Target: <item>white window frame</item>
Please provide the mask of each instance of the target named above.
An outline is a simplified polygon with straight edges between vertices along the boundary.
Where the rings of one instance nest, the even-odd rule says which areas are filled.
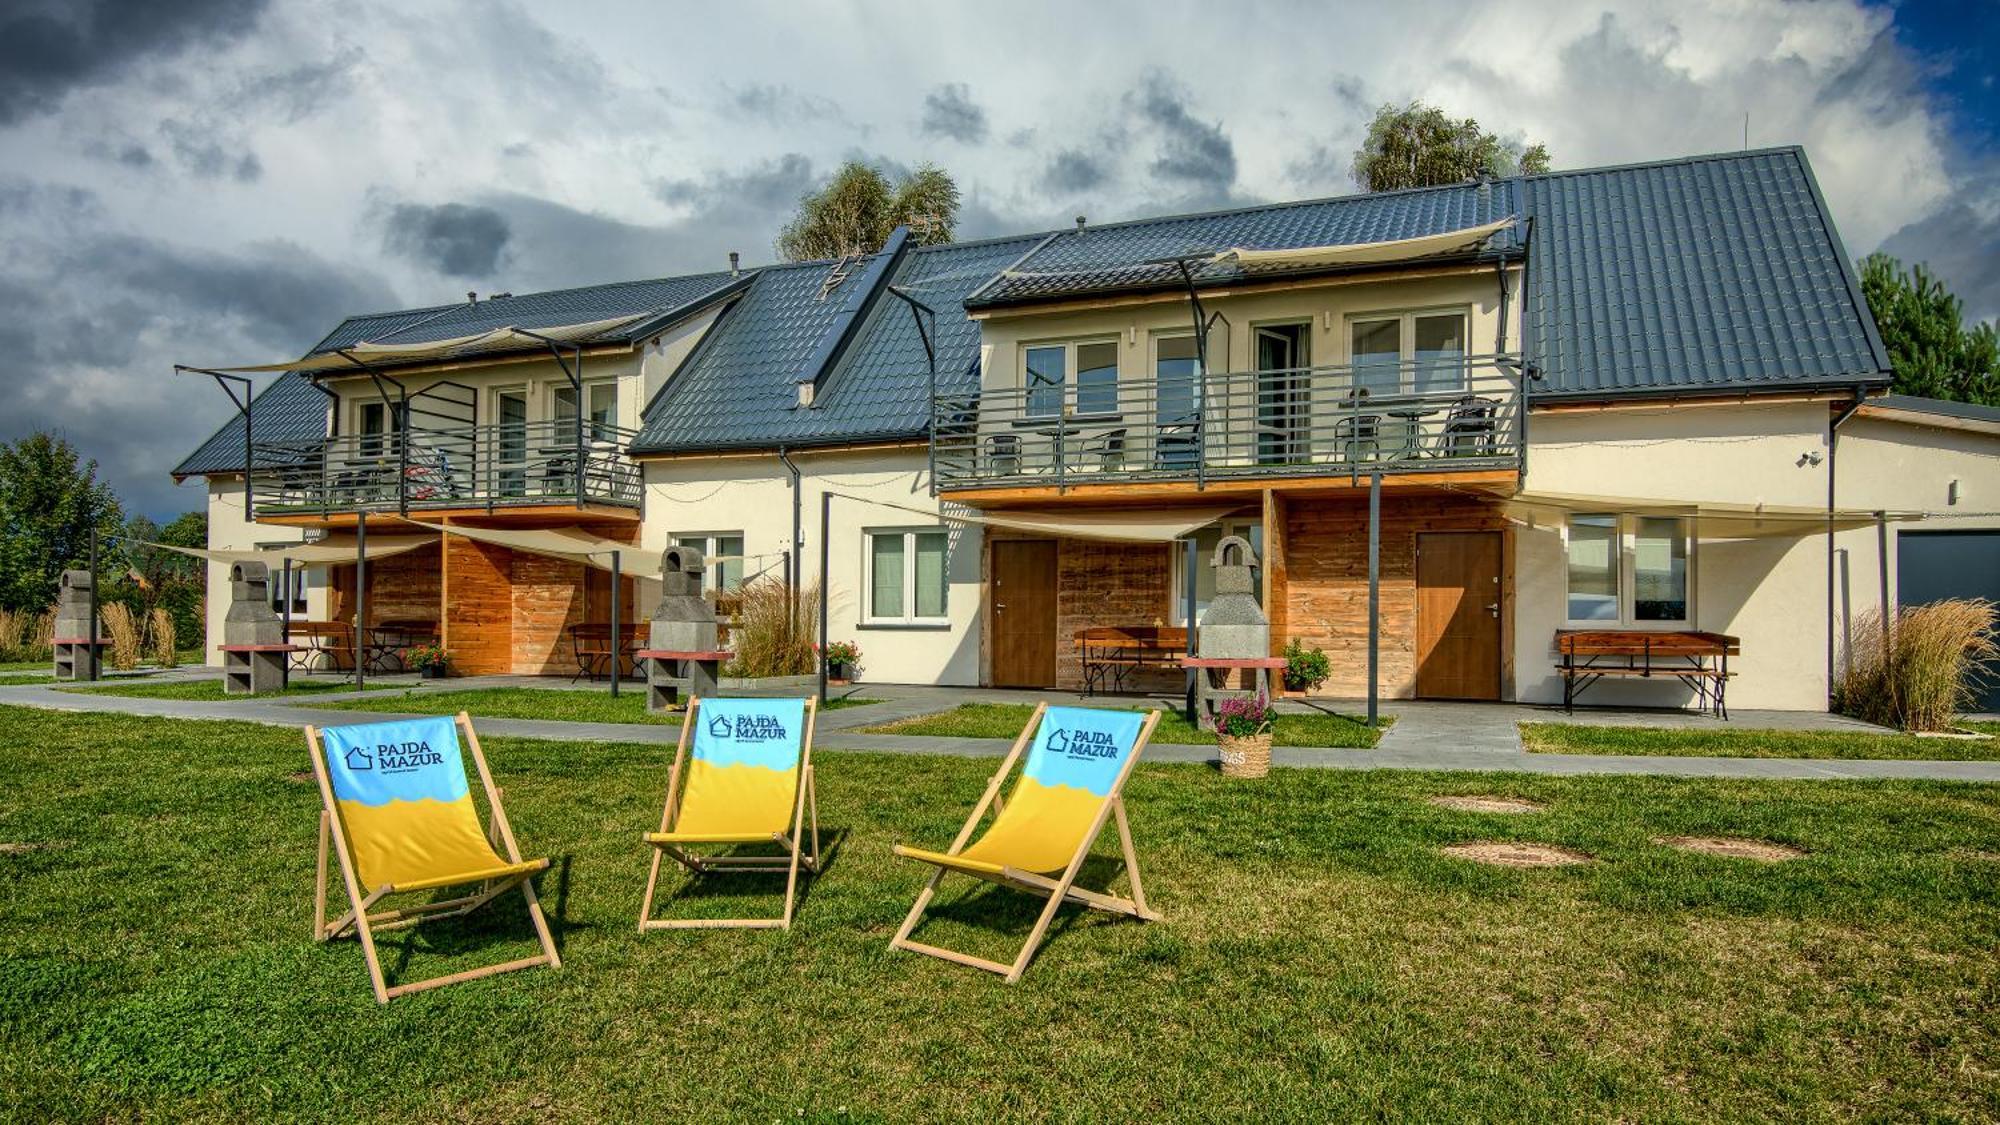
[[[1471,305],[1442,305],[1431,307],[1397,308],[1351,313],[1346,316],[1341,348],[1351,372],[1355,363],[1354,332],[1357,324],[1393,320],[1399,321],[1399,361],[1397,394],[1416,393],[1414,382],[1417,361],[1415,323],[1420,318],[1453,315],[1459,316],[1464,326],[1464,356],[1468,363],[1457,388],[1430,388],[1427,393],[1453,390],[1469,391],[1469,359],[1474,353],[1471,346],[1473,321]],[[1400,385],[1406,377],[1413,382],[1408,388]]]
[[[1029,419],[1049,419],[1061,416],[1100,418],[1115,417],[1122,408],[1122,392],[1123,370],[1120,339],[1116,334],[1071,337],[1023,342],[1020,346],[1018,378],[1023,394],[1022,417]],[[1081,371],[1078,353],[1081,346],[1108,345],[1113,349],[1114,382],[1112,386],[1113,408],[1108,411],[1081,412],[1078,407]],[[1032,350],[1061,348],[1065,359],[1058,412],[1034,412],[1028,405],[1035,388],[1029,381],[1028,356]]]
[[[747,566],[747,537],[742,530],[673,532],[669,534],[670,545],[692,546],[701,551],[705,561],[702,585],[703,593],[714,592],[724,595],[730,591],[722,585],[722,563],[714,561],[725,557],[717,542],[721,538],[734,538],[745,543],[740,552],[746,556],[739,564],[738,588],[750,578]]]
[[[1698,538],[1694,533],[1691,517],[1642,513],[1595,511],[1571,513],[1565,516],[1561,529],[1562,570],[1564,581],[1561,595],[1564,612],[1564,627],[1580,629],[1677,630],[1692,628],[1698,612],[1696,603]],[[1611,620],[1569,618],[1568,561],[1572,518],[1579,515],[1613,517],[1616,527],[1617,577],[1617,616]],[[1680,525],[1680,537],[1685,547],[1686,567],[1685,618],[1671,620],[1640,620],[1636,618],[1637,539],[1641,520],[1650,518],[1676,519]]]
[[[594,441],[598,423],[589,421],[589,403],[594,392],[601,388],[610,388],[612,396],[610,421],[601,425],[618,426],[618,380],[614,378],[601,378],[583,381],[578,399],[579,412],[585,420]],[[560,421],[558,401],[566,393],[574,393],[576,389],[566,380],[554,380],[549,385],[546,400],[546,420],[552,423]]]
[[[950,618],[950,530],[941,524],[863,528],[861,539],[861,611],[861,624],[865,626],[948,626]],[[877,615],[874,611],[874,540],[879,536],[901,536],[903,540],[903,568],[904,614],[895,616]],[[937,616],[917,616],[917,555],[915,539],[919,534],[940,534],[945,536],[946,550],[941,596],[944,612]]]
[[[1170,602],[1167,619],[1173,627],[1186,627],[1186,566],[1187,546],[1184,538],[1171,542],[1173,558],[1170,568]],[[1222,537],[1237,535],[1256,546],[1262,530],[1262,520],[1256,517],[1224,519],[1219,522]],[[1263,586],[1262,559],[1260,554],[1258,580],[1260,590]],[[1206,565],[1210,559],[1199,557],[1196,565]]]
[[[271,605],[273,612],[284,614],[283,602],[289,592],[291,604],[290,616],[296,620],[308,612],[308,599],[312,586],[309,567],[294,564],[290,569],[289,581],[283,567],[269,574]],[[307,545],[299,542],[256,543],[255,549],[259,551],[281,551],[291,547]]]

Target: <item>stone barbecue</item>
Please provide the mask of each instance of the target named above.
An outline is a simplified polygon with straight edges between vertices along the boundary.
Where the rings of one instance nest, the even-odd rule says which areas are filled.
[[[226,694],[253,694],[284,689],[287,683],[290,647],[286,642],[284,623],[271,606],[268,565],[260,562],[240,562],[230,565],[231,601],[223,621],[224,690]]]
[[[91,611],[92,572],[84,569],[72,569],[61,572],[54,632],[54,678],[60,680],[97,680],[100,675],[102,641],[92,646]]]
[[[1232,667],[1201,666],[1200,661],[1268,661],[1270,657],[1270,625],[1256,595],[1255,572],[1259,562],[1250,545],[1242,536],[1228,535],[1219,541],[1209,565],[1214,569],[1214,595],[1207,610],[1200,615],[1197,633],[1197,661],[1194,665],[1194,716],[1205,728],[1213,729],[1215,706],[1228,697],[1270,696],[1269,668],[1239,665]],[[1252,686],[1243,689],[1228,686],[1237,671],[1247,672]]]
[[[689,546],[671,546],[663,553],[661,567],[661,596],[650,622],[649,646],[639,654],[646,666],[648,708],[659,712],[677,704],[683,690],[690,696],[707,697],[717,693],[720,663],[727,655],[719,651],[719,625],[713,607],[701,591],[707,563],[701,551]]]

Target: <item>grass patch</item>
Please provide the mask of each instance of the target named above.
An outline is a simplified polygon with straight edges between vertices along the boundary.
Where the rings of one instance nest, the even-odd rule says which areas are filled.
[[[1008,739],[1016,738],[1034,711],[1031,705],[968,703],[949,711],[866,728],[866,733]],[[1288,714],[1280,714],[1274,726],[1274,746],[1304,747],[1371,748],[1379,741],[1380,731],[1359,720],[1327,713]],[[1215,745],[1216,735],[1189,725],[1180,709],[1166,709],[1152,736],[1155,743],[1181,745]]]
[[[0,662],[0,673],[41,671],[45,673],[52,672],[52,659],[31,661],[10,661]]]
[[[680,715],[649,712],[646,707],[644,683],[627,684],[616,699],[606,690],[571,690],[559,688],[497,688],[450,690],[406,690],[403,694],[328,704],[329,709],[452,715],[464,710],[475,717],[630,724],[646,723],[679,725]],[[868,705],[879,700],[855,698],[835,698],[824,705],[826,710]]]
[[[283,692],[266,692],[255,695],[226,695],[222,679],[143,681],[60,688],[67,693],[209,702],[231,702],[253,700],[265,700],[282,696],[313,695],[357,691],[351,682],[308,681],[293,679]],[[368,691],[388,690],[392,685],[368,685]]]
[[[0,674],[0,686],[29,686],[54,683],[52,675],[48,673],[38,675],[28,674]]]
[[[301,736],[275,727],[0,708],[0,842],[38,846],[0,855],[0,1119],[676,1120],[1065,1120],[1117,1115],[1155,1119],[1994,1119],[2000,1108],[1990,1060],[2000,1056],[2000,862],[1968,857],[2000,855],[2000,788],[1955,783],[1778,781],[1278,769],[1254,786],[1228,782],[1206,767],[1142,762],[1126,790],[1148,894],[1168,920],[1151,926],[1067,909],[1021,985],[885,947],[930,869],[891,856],[892,842],[942,845],[979,793],[991,761],[831,752],[819,758],[819,806],[832,857],[788,933],[634,934],[645,864],[636,834],[658,819],[668,748],[491,737],[484,742],[525,851],[554,858],[541,887],[567,963],[374,1004],[355,943],[308,940],[317,796],[286,777],[305,765]],[[383,962],[401,980],[527,955],[534,944],[516,896],[494,909],[383,938]],[[961,879],[947,882],[921,939],[1006,956],[1034,921],[1029,898]],[[1485,868],[1439,851],[1472,840],[1525,840],[1589,853],[1595,863],[1546,871]],[[783,878],[737,875],[670,905],[684,915],[774,908]],[[1690,854],[1654,844],[1655,837],[1711,835],[1785,842],[1809,854],[1778,866]],[[1548,806],[1530,818],[1452,812],[1429,797],[1495,792]],[[1114,865],[1093,859],[1085,882],[1121,887]]]
[[[1525,748],[1532,753],[1818,759],[2000,760],[2000,739],[1973,740],[1917,737],[1893,732],[1817,731],[1782,731],[1749,729],[1689,730],[1551,723],[1523,723],[1520,727]]]
[[[1959,728],[1987,735],[1991,737],[2000,737],[2000,721],[1984,720],[1968,720],[1962,719],[1956,724]]]

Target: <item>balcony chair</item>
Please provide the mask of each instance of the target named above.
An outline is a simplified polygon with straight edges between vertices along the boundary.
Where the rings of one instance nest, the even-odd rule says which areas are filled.
[[[1103,433],[1085,442],[1084,451],[1087,458],[1094,462],[1097,471],[1104,473],[1118,473],[1126,469],[1126,453],[1128,432],[1127,428],[1116,428]]]
[[[1015,476],[1021,473],[1020,439],[1016,434],[995,434],[986,438],[986,458],[987,476]]]
[[[1343,460],[1354,462],[1363,460],[1361,453],[1364,445],[1368,451],[1367,461],[1380,460],[1380,414],[1356,412],[1369,400],[1369,389],[1358,386],[1342,396],[1339,407],[1343,414],[1336,420],[1332,431],[1336,446]]]
[[[1486,457],[1494,455],[1497,447],[1497,412],[1499,404],[1491,399],[1468,394],[1455,402],[1449,409],[1440,435],[1441,451],[1444,456],[1465,456]]]

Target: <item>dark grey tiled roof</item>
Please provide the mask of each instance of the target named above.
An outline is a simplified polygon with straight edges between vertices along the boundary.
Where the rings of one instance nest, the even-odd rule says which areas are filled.
[[[1748,389],[1765,386],[1884,381],[1889,366],[1852,270],[1801,150],[1790,148],[1537,176],[1520,181],[1531,223],[1522,347],[1544,377],[1530,387],[1535,397]]]
[[[751,279],[720,272],[592,286],[350,317],[306,354],[318,354],[364,341],[407,344],[455,338],[506,327],[538,330],[649,313],[657,314],[578,343],[622,342],[654,330],[677,315],[700,308]],[[302,374],[286,373],[257,395],[252,411],[257,442],[308,441],[325,435],[326,398]],[[173,471],[175,476],[240,471],[243,460],[243,418],[236,414]]]
[[[922,345],[907,304],[886,294],[877,299],[830,372],[806,370],[827,340],[840,332],[860,301],[864,270],[823,301],[817,295],[831,264],[819,262],[765,268],[747,294],[720,320],[650,406],[633,452],[681,452],[738,448],[796,447],[919,437],[928,429],[928,369]],[[963,313],[962,298],[1035,244],[1039,237],[1029,237],[907,250],[886,282],[936,310],[939,390],[974,387],[980,328]],[[798,407],[797,383],[819,377],[814,407]]]
[[[1504,180],[1487,184],[1358,195],[1201,214],[1127,222],[1060,232],[966,303],[975,308],[1116,291],[1180,288],[1184,283],[1177,266],[1147,263],[1178,256],[1210,254],[1231,248],[1288,249],[1399,240],[1462,230],[1519,214],[1518,181]],[[1197,282],[1226,283],[1248,277],[1242,269],[1229,263],[1207,263],[1191,268]],[[1511,228],[1490,240],[1489,253],[1516,249]]]
[[[2000,407],[1898,394],[1888,394],[1868,399],[1868,405],[1901,411],[1930,414],[1951,418],[1994,423],[2000,423]]]

